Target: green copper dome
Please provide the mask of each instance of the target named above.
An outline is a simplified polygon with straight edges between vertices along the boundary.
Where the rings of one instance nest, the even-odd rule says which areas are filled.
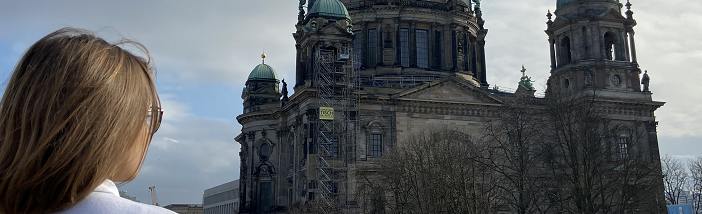
[[[577,0],[557,0],[557,7],[559,7],[572,2],[579,1]]]
[[[260,64],[254,68],[248,77],[248,80],[277,80],[278,78],[277,74],[274,69],[270,66],[266,64]]]
[[[340,1],[336,0],[316,0],[309,10],[308,13],[308,18],[313,17],[321,17],[335,19],[351,19],[345,6]]]

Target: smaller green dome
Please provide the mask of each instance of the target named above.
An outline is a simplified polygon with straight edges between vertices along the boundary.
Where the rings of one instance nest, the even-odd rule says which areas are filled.
[[[345,6],[340,1],[336,0],[316,0],[308,12],[308,18],[313,17],[320,17],[336,19],[351,19]]]
[[[278,78],[277,74],[274,69],[270,66],[262,63],[257,66],[253,69],[248,77],[248,80],[277,80]]]
[[[572,2],[579,1],[577,0],[558,0],[557,3],[557,7],[559,7]]]

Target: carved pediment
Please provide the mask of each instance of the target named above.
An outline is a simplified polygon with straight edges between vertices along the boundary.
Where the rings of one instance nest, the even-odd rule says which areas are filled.
[[[613,9],[609,9],[611,10],[608,10],[599,17],[601,17],[607,19],[627,19],[624,16],[617,11]]]
[[[397,99],[410,99],[415,100],[438,101],[474,103],[481,103],[500,104],[501,100],[489,93],[465,81],[454,78],[449,79],[439,80],[406,90],[397,94],[393,97]]]
[[[332,35],[346,35],[350,34],[347,27],[343,27],[336,23],[334,23],[326,26],[319,30],[318,32],[325,34]]]

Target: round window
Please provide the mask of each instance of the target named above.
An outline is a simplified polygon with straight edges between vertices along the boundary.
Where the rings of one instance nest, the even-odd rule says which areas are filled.
[[[613,74],[612,80],[613,84],[617,86],[619,86],[621,84],[621,80],[620,76],[615,74],[614,76]]]

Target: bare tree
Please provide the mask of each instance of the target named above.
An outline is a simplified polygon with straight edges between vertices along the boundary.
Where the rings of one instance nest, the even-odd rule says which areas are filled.
[[[689,161],[688,165],[691,177],[689,182],[689,189],[692,194],[692,201],[693,209],[695,209],[695,213],[702,213],[702,160],[702,156],[699,156],[694,159]]]
[[[670,205],[676,205],[680,203],[679,198],[683,194],[684,188],[688,187],[689,177],[684,165],[681,161],[669,155],[666,155],[661,158],[661,164],[663,176],[663,180],[666,188],[665,195],[666,202]]]
[[[465,133],[449,127],[444,127],[414,134],[380,162],[377,181],[369,178],[369,182],[377,182],[387,189],[388,200],[385,209],[386,213],[495,213],[500,203],[500,190],[496,184],[500,182],[499,177],[485,160],[489,158],[486,145],[478,143]]]
[[[647,160],[644,152],[640,148],[642,143],[641,122],[636,122],[630,125],[634,128],[625,131],[624,135],[620,134],[623,130],[618,127],[604,110],[610,104],[598,100],[594,92],[590,94],[558,95],[551,94],[546,100],[545,108],[548,115],[546,128],[549,132],[543,135],[544,147],[544,158],[552,173],[550,200],[557,205],[559,212],[592,214],[599,213],[641,213],[645,211],[656,213],[665,208],[655,202],[655,198],[661,178],[655,160]]]
[[[497,184],[504,192],[505,202],[512,210],[519,214],[534,213],[548,213],[550,206],[543,183],[544,169],[542,162],[541,145],[540,137],[543,133],[545,113],[541,107],[530,105],[537,99],[525,97],[517,97],[512,99],[504,100],[499,117],[494,119],[485,125],[484,134],[484,141],[491,146],[491,158],[487,160],[496,172],[503,177],[502,182]]]

